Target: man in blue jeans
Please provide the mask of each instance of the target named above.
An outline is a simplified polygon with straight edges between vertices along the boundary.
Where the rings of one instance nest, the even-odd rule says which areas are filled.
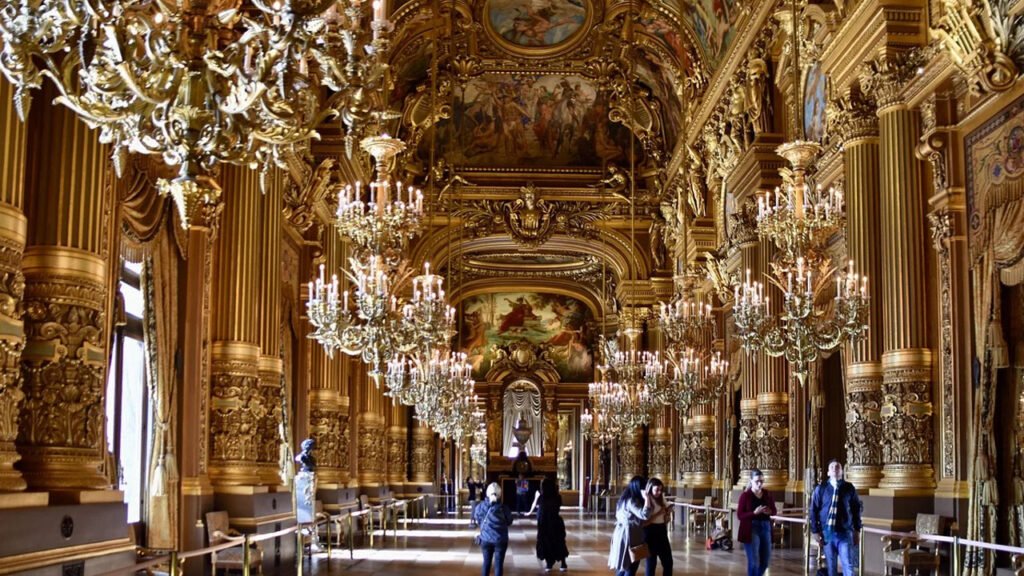
[[[860,531],[862,527],[862,504],[852,483],[844,481],[842,464],[833,459],[828,464],[828,479],[815,488],[812,498],[809,522],[811,532],[825,551],[829,576],[837,576],[837,560],[841,563],[844,576],[854,575],[853,559],[855,549],[859,544]]]
[[[524,511],[528,509],[530,503],[528,498],[529,490],[529,482],[523,474],[519,474],[518,478],[516,481],[516,512],[522,518]]]

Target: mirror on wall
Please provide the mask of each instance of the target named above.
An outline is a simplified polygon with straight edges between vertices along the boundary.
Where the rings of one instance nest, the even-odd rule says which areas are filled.
[[[565,407],[558,410],[557,462],[557,476],[560,490],[575,490],[579,488],[580,465],[580,446],[579,407]]]

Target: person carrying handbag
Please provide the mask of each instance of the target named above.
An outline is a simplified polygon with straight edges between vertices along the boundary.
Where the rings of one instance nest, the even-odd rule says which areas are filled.
[[[497,483],[492,483],[487,487],[485,499],[476,506],[474,513],[474,519],[480,528],[479,541],[483,557],[482,576],[489,576],[490,569],[493,561],[495,576],[503,576],[503,565],[509,542],[508,528],[513,522],[512,514],[509,508],[500,501],[501,489]]]
[[[649,507],[647,511],[648,519],[643,525],[644,541],[648,546],[649,554],[646,559],[645,576],[654,576],[658,560],[661,560],[663,576],[672,576],[673,562],[671,547],[668,535],[668,525],[671,521],[671,506],[664,500],[664,484],[659,478],[651,478],[647,485]]]
[[[647,480],[641,476],[634,476],[621,495],[617,505],[615,529],[612,538],[608,565],[610,569],[615,570],[617,576],[635,576],[641,561],[649,555],[643,534],[643,525],[648,519],[651,508],[650,490],[646,489]]]

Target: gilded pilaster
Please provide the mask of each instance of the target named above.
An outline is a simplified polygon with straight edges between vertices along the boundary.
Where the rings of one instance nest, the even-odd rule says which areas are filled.
[[[37,106],[30,115],[25,192],[28,235],[22,266],[25,280],[24,307],[25,346],[21,362],[25,398],[20,417],[17,445],[23,460],[18,465],[31,489],[108,489],[112,482],[99,471],[105,456],[104,427],[104,394],[108,336],[105,331],[108,295],[107,230],[112,191],[106,148],[98,143],[96,136],[66,108]]]
[[[870,65],[862,79],[862,87],[878,101],[881,164],[882,234],[886,239],[883,251],[882,289],[884,330],[882,363],[883,375],[881,411],[883,474],[879,487],[887,490],[934,488],[931,364],[925,321],[927,317],[925,202],[920,163],[915,155],[919,131],[919,116],[900,101],[900,90],[916,72],[917,62],[912,53],[881,58]]]
[[[625,486],[633,476],[642,475],[643,471],[643,440],[641,430],[635,429],[625,433],[618,439],[619,467],[619,475],[620,485]]]
[[[689,450],[691,462],[690,474],[687,480],[687,486],[694,488],[711,488],[714,481],[714,417],[711,411],[714,406],[713,402],[695,407],[695,413],[688,419],[687,426],[689,433]]]
[[[418,484],[433,484],[436,460],[436,455],[434,435],[433,431],[420,421],[413,430],[411,454],[411,482]]]
[[[26,489],[26,482],[14,465],[20,458],[16,449],[20,406],[23,398],[21,367],[21,354],[24,347],[23,302],[25,280],[22,271],[27,232],[27,221],[23,212],[26,141],[26,125],[17,119],[13,103],[13,90],[5,79],[0,78],[0,175],[0,492],[19,491]]]
[[[270,418],[278,401],[271,403],[261,385],[261,354],[259,317],[257,313],[260,303],[260,247],[261,243],[260,216],[262,197],[259,190],[257,171],[229,165],[221,174],[225,207],[215,247],[215,274],[213,280],[213,298],[211,363],[209,476],[214,485],[261,485],[260,462],[268,457],[264,442],[265,420]],[[272,366],[264,365],[266,375],[273,371]]]
[[[772,357],[763,351],[758,351],[752,370],[757,380],[752,392],[756,393],[757,405],[757,420],[755,432],[756,456],[756,465],[764,474],[766,488],[782,492],[789,481],[789,443],[790,439],[788,387],[789,381],[786,361],[780,357]],[[772,242],[760,242],[758,246],[759,254],[754,274],[758,278],[766,278],[770,272],[776,249]],[[771,298],[770,313],[776,317],[782,314],[782,298]]]
[[[386,471],[386,440],[385,419],[382,415],[383,407],[382,395],[371,382],[365,374],[365,366],[363,368],[359,382],[362,396],[360,405],[361,411],[357,417],[357,432],[358,466],[357,477],[361,487],[369,487],[378,486],[386,479],[384,475]]]
[[[759,466],[757,452],[757,439],[756,435],[758,420],[758,379],[762,373],[759,363],[761,353],[755,354],[742,353],[742,361],[739,436],[739,462],[740,472],[736,488],[742,489],[748,484],[751,469]],[[756,230],[756,223],[750,210],[744,209],[738,213],[733,235],[733,240],[740,253],[742,279],[747,279],[748,275],[751,281],[762,281],[762,266],[760,244],[757,239]]]
[[[860,271],[871,279],[868,288],[872,305],[868,309],[867,334],[851,347],[851,356],[847,366],[847,413],[846,474],[849,480],[860,488],[876,488],[882,476],[882,430],[880,412],[882,401],[882,318],[883,300],[881,293],[881,252],[879,154],[878,120],[874,103],[855,90],[837,102],[838,117],[837,128],[843,142],[847,208],[847,240],[848,254]]]
[[[258,249],[260,258],[258,282],[259,302],[258,306],[259,340],[261,351],[259,363],[259,388],[262,401],[267,411],[265,417],[260,420],[257,433],[259,440],[258,466],[262,485],[276,485],[281,483],[280,468],[288,463],[281,462],[283,387],[284,364],[281,353],[282,316],[281,311],[281,274],[283,219],[283,172],[274,170],[259,203],[260,216]]]

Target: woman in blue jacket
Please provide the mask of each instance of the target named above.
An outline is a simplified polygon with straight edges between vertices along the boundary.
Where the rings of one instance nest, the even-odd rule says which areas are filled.
[[[474,513],[474,519],[480,528],[480,544],[483,556],[482,576],[489,576],[492,560],[494,564],[494,576],[503,576],[503,565],[509,541],[508,528],[513,522],[512,514],[509,508],[500,501],[501,489],[497,483],[491,483],[486,490],[486,498],[476,506]]]

